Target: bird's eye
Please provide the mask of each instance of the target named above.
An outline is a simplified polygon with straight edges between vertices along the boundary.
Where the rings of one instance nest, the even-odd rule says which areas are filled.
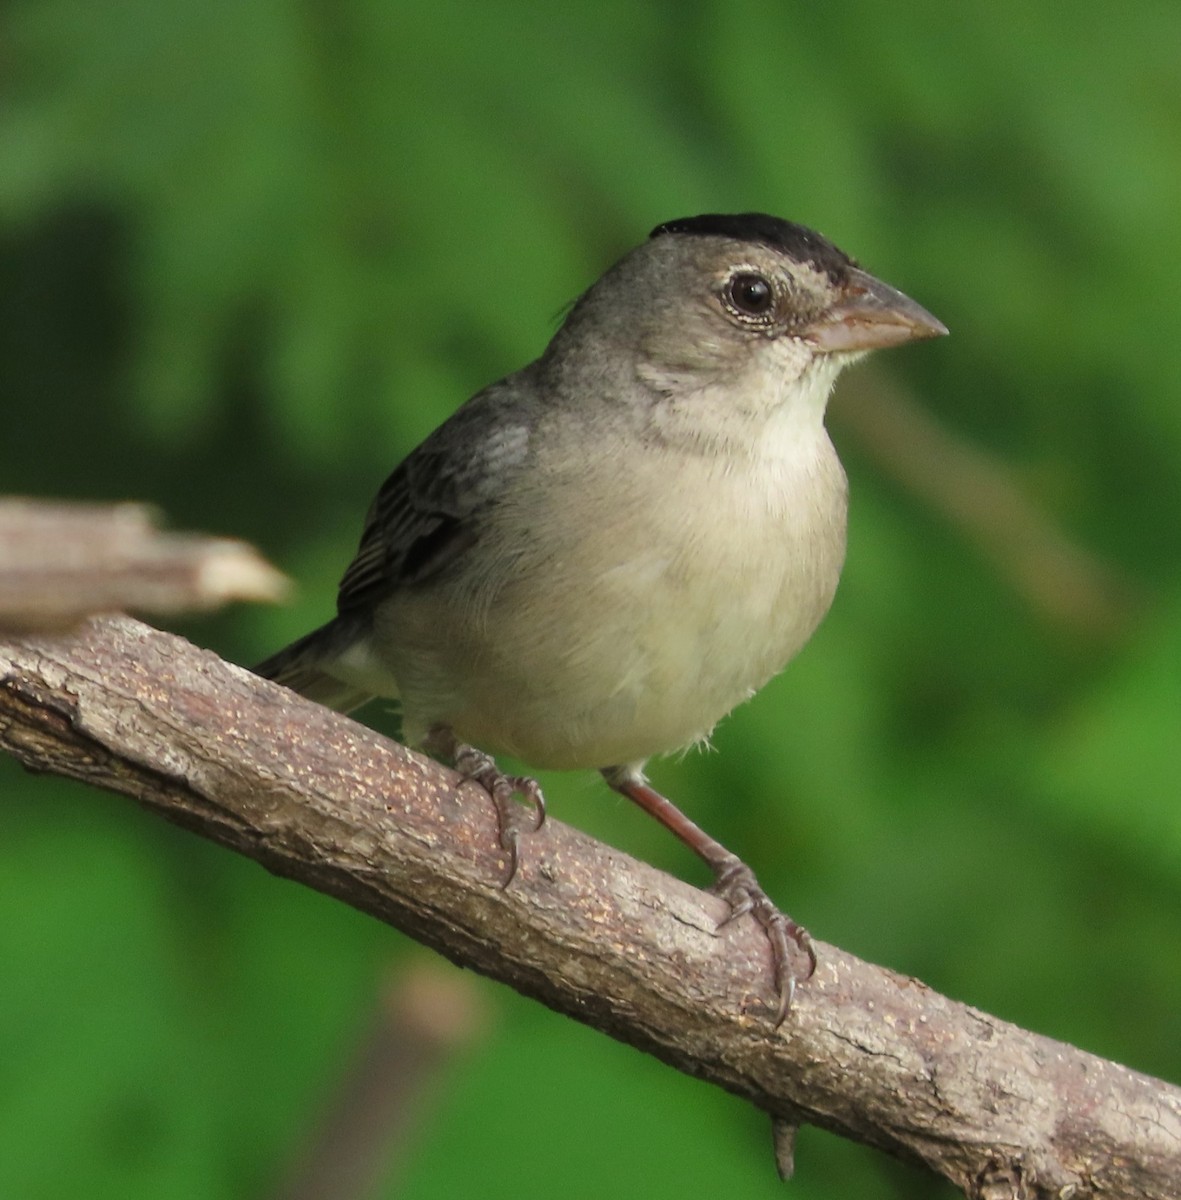
[[[749,317],[762,317],[769,313],[774,304],[775,296],[771,283],[762,275],[754,272],[740,272],[731,277],[725,288],[725,298],[729,304],[738,314]]]

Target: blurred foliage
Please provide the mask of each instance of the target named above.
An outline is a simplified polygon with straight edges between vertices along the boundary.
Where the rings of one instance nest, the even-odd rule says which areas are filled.
[[[820,936],[1025,1025],[1173,1080],[1181,1079],[1181,804],[1181,521],[1181,355],[1177,354],[1181,96],[1176,73],[1181,7],[1146,2],[1036,6],[1004,0],[898,5],[695,0],[541,8],[521,1],[12,0],[0,36],[0,351],[3,403],[0,491],[152,500],[179,525],[251,538],[303,584],[287,612],[242,611],[184,628],[195,640],[249,663],[325,617],[372,492],[394,463],[468,394],[539,352],[565,303],[658,221],[699,211],[762,208],[817,226],[945,319],[954,336],[880,361],[947,429],[992,454],[1054,522],[1128,580],[1141,602],[1107,637],[1065,628],[1027,607],[955,526],[880,473],[871,447],[838,432],[853,492],[849,565],[832,615],[795,665],[717,731],[716,754],[658,764],[655,781],[754,866],[771,892]],[[269,1195],[316,1120],[406,943],[389,930],[114,801],[2,764],[0,777],[0,1194],[32,1200]],[[417,1139],[379,1194],[399,1197],[729,1193],[779,1197],[764,1120],[733,1100],[491,987],[500,1017],[421,1114]],[[805,1129],[794,1197],[950,1195],[920,1173]],[[680,847],[588,778],[545,778],[555,813],[672,870],[701,878]]]

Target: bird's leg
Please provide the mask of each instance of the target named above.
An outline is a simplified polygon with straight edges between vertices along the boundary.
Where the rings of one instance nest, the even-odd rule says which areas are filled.
[[[816,968],[816,955],[810,936],[805,928],[779,911],[760,886],[751,868],[706,833],[646,782],[636,770],[627,768],[608,768],[602,772],[609,786],[635,803],[660,822],[702,858],[715,874],[713,890],[729,904],[731,911],[721,924],[726,924],[749,912],[763,928],[771,949],[777,998],[775,1026],[781,1025],[790,1009],[797,982],[810,978]],[[808,958],[808,968],[803,974],[797,974],[792,965],[789,940]]]
[[[530,777],[508,775],[502,772],[489,754],[460,741],[448,726],[438,726],[430,731],[423,742],[423,747],[430,753],[449,760],[464,778],[480,784],[489,794],[496,810],[499,842],[508,857],[508,870],[500,886],[506,889],[517,872],[519,839],[523,824],[523,807],[514,801],[514,795],[520,795],[533,810],[533,821],[528,831],[534,832],[541,828],[546,816],[545,800],[539,784]]]

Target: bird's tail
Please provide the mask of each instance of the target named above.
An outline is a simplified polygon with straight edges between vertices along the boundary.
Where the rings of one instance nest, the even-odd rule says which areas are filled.
[[[337,677],[330,669],[355,640],[356,632],[337,618],[313,631],[251,668],[254,673],[283,685],[310,699],[341,712],[350,712],[373,698],[375,694]]]

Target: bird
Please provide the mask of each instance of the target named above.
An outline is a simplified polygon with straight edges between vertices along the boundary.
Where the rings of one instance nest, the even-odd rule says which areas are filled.
[[[747,865],[651,787],[643,770],[648,759],[706,742],[715,725],[780,671],[808,641],[833,601],[845,554],[848,483],[824,425],[826,403],[840,371],[872,350],[947,334],[940,320],[810,228],[763,213],[708,214],[666,221],[611,267],[575,302],[539,358],[468,399],[392,471],[369,508],[356,554],[340,581],[336,617],[253,668],[256,673],[342,712],[382,696],[400,705],[403,737],[485,787],[495,805],[509,883],[517,869],[522,834],[545,820],[544,796],[532,777],[503,774],[494,756],[511,755],[534,769],[598,770],[608,785],[656,818],[705,861],[732,920],[750,913],[771,945],[775,1025],[789,1013],[797,985],[815,971],[816,954],[808,931],[777,908]]]

